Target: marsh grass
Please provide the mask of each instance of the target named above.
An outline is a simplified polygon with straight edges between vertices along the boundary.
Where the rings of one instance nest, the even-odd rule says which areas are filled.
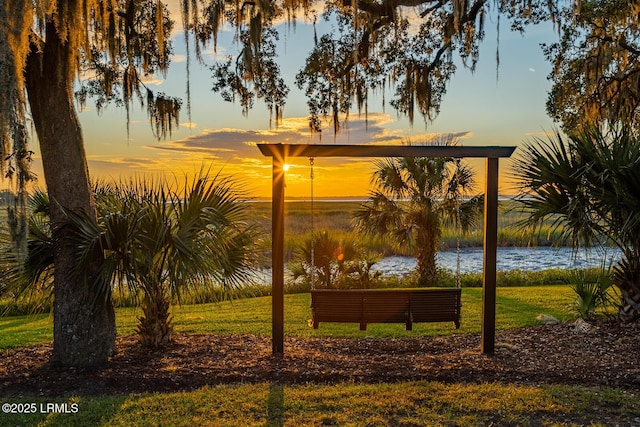
[[[328,230],[339,239],[356,239],[362,249],[384,256],[395,255],[411,256],[412,254],[394,248],[379,238],[356,233],[352,221],[352,213],[360,207],[359,201],[320,201],[314,201],[313,216],[310,201],[292,201],[285,203],[285,256],[287,260],[291,258],[294,250],[310,238],[313,230]],[[546,224],[534,233],[523,230],[517,224],[524,218],[519,203],[513,200],[504,200],[499,203],[498,246],[551,246],[561,233],[553,229]],[[251,219],[265,235],[265,250],[270,250],[271,216],[271,202],[251,202],[253,206]],[[461,236],[461,247],[481,247],[483,242],[483,234],[481,225]],[[459,234],[455,228],[443,227],[441,249],[452,249],[456,247]]]
[[[313,229],[317,232],[327,230],[337,241],[356,241],[361,252],[380,258],[391,255],[412,256],[412,253],[394,248],[380,238],[356,233],[351,222],[351,216],[361,203],[357,201],[320,201],[314,201]],[[307,201],[292,201],[285,204],[285,258],[288,262],[293,259],[296,251],[312,238],[311,219],[311,203]],[[514,226],[522,217],[515,201],[500,201],[499,243],[504,246],[525,246],[532,243],[532,239]],[[498,273],[498,286],[521,286],[531,284],[554,284],[569,283],[566,272],[554,271],[540,273],[517,271]],[[271,243],[271,202],[252,201],[248,220],[256,225],[263,237],[259,241],[266,260],[270,259]],[[0,314],[9,315],[31,314],[48,310],[48,302],[37,298],[14,301],[8,296],[0,296]],[[206,303],[214,302],[229,296],[217,291],[214,286],[207,289],[197,289],[182,295],[182,304]],[[234,290],[232,298],[242,298],[269,295],[270,289],[266,286],[253,286],[249,284],[241,289]],[[393,278],[386,278],[377,281],[377,287],[410,287],[415,286],[414,280],[410,277],[405,279]],[[461,247],[475,247],[482,246],[482,230],[477,229],[462,237]],[[113,296],[116,307],[130,307],[138,304],[135,297],[126,292],[118,292]],[[444,228],[443,233],[442,249],[455,249],[458,235],[456,230]],[[482,275],[478,273],[462,274],[462,287],[482,286]],[[454,275],[441,271],[439,283],[443,286],[453,286],[455,281]],[[287,292],[308,292],[307,288],[290,283],[287,287]],[[549,242],[537,239],[537,244],[546,244]],[[5,212],[3,208],[0,212],[0,219]],[[263,267],[270,268],[266,261]]]

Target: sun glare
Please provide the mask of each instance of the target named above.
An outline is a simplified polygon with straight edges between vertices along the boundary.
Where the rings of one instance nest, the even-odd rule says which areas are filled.
[[[284,164],[283,169],[286,173],[290,168],[290,165],[288,164]]]

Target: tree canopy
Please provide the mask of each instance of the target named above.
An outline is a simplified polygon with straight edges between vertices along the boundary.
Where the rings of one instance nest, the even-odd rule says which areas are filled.
[[[544,48],[548,59],[554,63],[553,86],[547,107],[551,116],[566,126],[573,126],[577,118],[633,117],[637,104],[637,53],[638,1],[534,0],[438,0],[332,1],[324,2],[320,19],[333,19],[338,23],[332,31],[317,37],[294,84],[307,94],[311,129],[319,131],[321,118],[331,118],[337,132],[341,117],[354,109],[367,110],[370,95],[391,86],[396,89],[388,104],[412,121],[418,115],[429,121],[437,117],[448,83],[456,68],[456,53],[466,68],[475,69],[488,17],[506,18],[514,30],[525,31],[527,25],[551,19],[556,24],[561,40]],[[3,96],[0,112],[4,159],[16,152],[9,170],[20,170],[15,166],[26,156],[18,141],[26,139],[22,70],[29,52],[46,41],[45,23],[54,15],[55,27],[72,51],[69,81],[82,76],[74,96],[82,105],[92,98],[99,111],[112,101],[128,109],[135,97],[144,104],[153,123],[153,133],[162,138],[177,124],[182,99],[162,93],[154,93],[142,83],[141,76],[167,72],[172,51],[170,32],[174,24],[164,3],[158,0],[90,0],[63,2],[36,0],[35,7],[13,0],[5,1],[0,16],[3,28],[12,29],[1,33],[2,53]],[[239,100],[245,114],[261,98],[277,119],[281,117],[289,89],[281,77],[275,46],[279,37],[273,26],[285,19],[293,21],[302,13],[315,19],[319,6],[311,2],[298,0],[254,2],[210,0],[204,1],[180,0],[183,30],[197,41],[192,50],[200,60],[203,47],[217,44],[217,34],[226,23],[235,26],[241,54],[212,66],[213,89],[227,100]]]
[[[393,96],[388,102],[399,114],[407,116],[411,122],[418,116],[429,122],[437,117],[450,79],[459,63],[473,71],[479,58],[479,47],[484,38],[488,16],[498,27],[505,18],[512,29],[525,33],[528,25],[552,21],[558,31],[559,41],[543,47],[546,57],[555,67],[548,78],[554,83],[546,104],[549,115],[566,129],[576,128],[578,121],[596,122],[606,120],[635,121],[639,95],[637,91],[638,17],[639,1],[564,0],[553,2],[538,0],[433,0],[337,1],[324,2],[320,19],[335,22],[330,32],[318,35],[294,84],[306,94],[311,130],[320,131],[322,118],[332,120],[335,132],[340,129],[340,117],[348,117],[352,110],[367,111],[370,94],[393,88]],[[200,42],[215,40],[215,33],[222,24],[223,16],[239,28],[239,40],[243,46],[239,55],[213,67],[214,87],[227,100],[239,99],[245,115],[256,97],[263,99],[278,118],[282,111],[288,90],[280,77],[273,44],[279,38],[272,25],[285,17],[291,19],[299,9],[311,14],[310,4],[289,1],[260,3],[215,3],[215,7],[204,8],[200,20],[190,24]]]
[[[561,123],[566,131],[576,130],[587,122],[592,123],[603,121],[615,122],[622,121],[631,123],[634,127],[638,127],[638,109],[640,102],[640,2],[624,0],[609,0],[605,1],[582,1],[579,12],[569,16],[569,11],[564,11],[565,18],[560,28],[561,40],[545,47],[545,56],[554,64],[554,70],[550,77],[553,84],[547,103],[547,111],[553,119]]]

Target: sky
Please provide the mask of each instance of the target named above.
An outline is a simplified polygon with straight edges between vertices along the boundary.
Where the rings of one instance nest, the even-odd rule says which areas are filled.
[[[127,179],[132,176],[141,177],[174,176],[179,180],[205,167],[232,177],[242,183],[253,198],[269,198],[271,194],[271,159],[262,156],[255,143],[398,144],[408,140],[418,142],[444,134],[456,134],[462,145],[477,146],[487,145],[518,146],[555,129],[545,110],[545,103],[550,84],[546,78],[552,68],[543,57],[540,43],[553,41],[558,36],[550,25],[529,28],[525,36],[510,31],[505,23],[501,24],[499,47],[500,61],[496,72],[496,24],[488,21],[478,63],[474,74],[461,66],[449,83],[439,117],[427,124],[418,116],[412,126],[389,106],[383,107],[380,96],[369,102],[368,114],[359,116],[356,110],[337,136],[328,128],[320,138],[309,134],[305,96],[294,86],[294,77],[302,65],[313,42],[312,24],[298,21],[295,26],[284,24],[280,26],[280,63],[284,78],[291,88],[282,123],[277,128],[272,124],[266,107],[258,100],[246,118],[242,114],[240,105],[225,102],[211,90],[212,82],[208,66],[228,53],[237,54],[238,47],[232,43],[233,31],[222,31],[216,53],[209,49],[204,56],[205,66],[192,59],[190,69],[191,117],[183,105],[179,125],[166,140],[156,140],[146,115],[135,103],[131,110],[129,132],[127,133],[125,110],[110,106],[98,115],[90,102],[79,114],[83,130],[90,173],[93,179]],[[331,198],[364,197],[371,191],[370,179],[374,159],[335,159],[319,158],[314,161],[314,196]],[[145,82],[153,90],[186,99],[186,55],[184,37],[178,27],[174,37],[174,56],[166,78],[156,77]],[[292,159],[287,175],[286,196],[294,198],[309,198],[311,190],[309,159]],[[502,195],[513,195],[517,190],[509,176],[510,160],[500,160],[500,191]],[[474,160],[471,165],[477,173],[477,192],[481,192],[484,184],[484,160]],[[33,171],[42,177],[37,145]],[[328,31],[328,27],[318,25],[318,32]]]

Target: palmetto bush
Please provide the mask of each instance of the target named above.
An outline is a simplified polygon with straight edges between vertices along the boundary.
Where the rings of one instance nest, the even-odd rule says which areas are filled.
[[[288,265],[294,283],[301,283],[306,290],[313,288],[371,288],[382,273],[371,271],[371,268],[379,259],[369,255],[359,247],[353,239],[342,240],[334,237],[328,230],[321,230],[314,233],[295,249],[293,262]]]
[[[33,313],[50,310],[53,296],[53,246],[48,215],[49,209],[49,198],[45,191],[36,191],[29,200],[29,208],[27,254],[15,252],[16,247],[12,241],[11,233],[8,229],[0,231],[0,267],[3,271],[1,282],[0,296],[11,301],[0,314],[6,314],[14,312],[21,313],[26,312]]]
[[[257,261],[257,234],[246,220],[247,205],[241,202],[243,194],[235,182],[218,174],[213,176],[202,172],[192,180],[185,180],[183,188],[176,182],[142,180],[111,184],[100,184],[95,187],[98,220],[97,224],[82,216],[67,212],[69,224],[73,231],[73,244],[77,254],[77,277],[81,277],[92,252],[98,250],[103,254],[97,286],[109,286],[137,297],[142,310],[138,327],[141,342],[146,345],[161,346],[170,341],[172,332],[170,309],[172,299],[180,300],[182,294],[208,287],[225,294],[252,282]],[[40,194],[41,206],[31,220],[29,254],[21,272],[23,288],[48,285],[53,267],[50,238],[46,221],[41,220],[46,212],[45,195]]]
[[[620,124],[598,127],[587,127],[565,137],[558,134],[546,140],[537,139],[527,144],[515,165],[515,176],[521,183],[526,216],[521,225],[535,230],[548,221],[552,222],[552,228],[559,231],[557,244],[569,244],[576,248],[583,246],[614,245],[622,250],[623,258],[613,269],[613,280],[621,295],[619,314],[620,320],[631,321],[640,318],[640,139],[636,131]]]
[[[578,270],[574,270],[570,272],[570,284],[575,294],[576,298],[573,304],[570,308],[581,318],[588,320],[592,320],[596,318],[598,314],[602,312],[606,313],[608,308],[613,306],[612,295],[611,289],[613,284],[612,277],[609,269],[603,265],[600,269]]]

